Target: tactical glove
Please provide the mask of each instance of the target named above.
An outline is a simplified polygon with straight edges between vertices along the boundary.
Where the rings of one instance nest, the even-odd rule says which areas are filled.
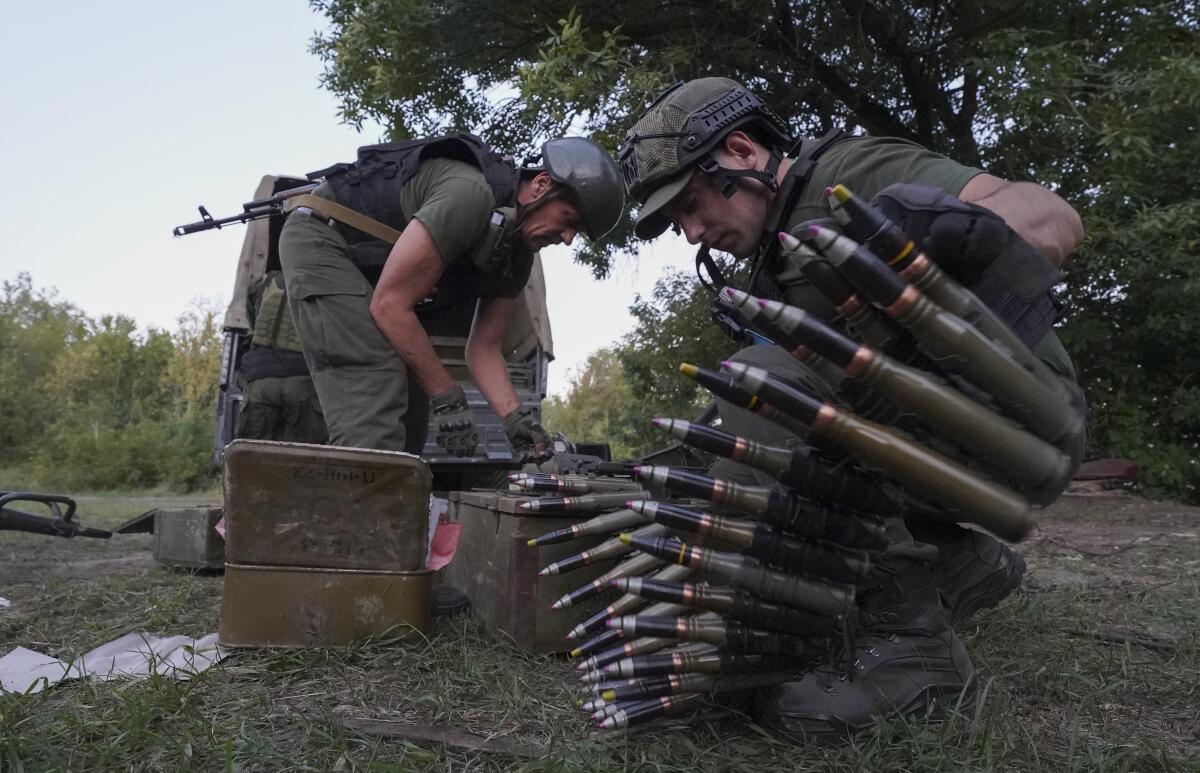
[[[894,184],[885,188],[872,200],[872,204],[890,218],[944,270],[961,283],[969,287],[977,283],[986,269],[1001,257],[1015,258],[1017,262],[1038,274],[1049,272],[1057,277],[1057,271],[1051,263],[1011,228],[998,214],[977,205],[966,203],[939,189],[913,184]],[[849,234],[862,239],[865,234]]]
[[[534,420],[532,410],[528,408],[517,408],[506,415],[503,421],[504,429],[516,455],[526,462],[541,462],[553,456],[553,438]]]
[[[452,388],[430,398],[432,412],[434,416],[435,439],[437,444],[453,455],[465,457],[473,455],[478,443],[478,437],[473,423],[472,414],[463,389],[457,385]]]

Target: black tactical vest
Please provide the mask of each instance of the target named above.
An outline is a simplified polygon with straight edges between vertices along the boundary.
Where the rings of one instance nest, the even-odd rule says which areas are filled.
[[[513,162],[496,154],[479,138],[467,132],[443,136],[372,145],[358,148],[356,162],[338,164],[307,174],[310,181],[324,178],[336,202],[398,230],[403,230],[409,218],[399,205],[402,188],[417,172],[421,163],[432,158],[445,158],[464,162],[480,169],[493,194],[496,208],[514,206],[519,175]],[[340,226],[339,230],[350,245],[350,257],[374,285],[390,250],[390,246],[350,227]]]

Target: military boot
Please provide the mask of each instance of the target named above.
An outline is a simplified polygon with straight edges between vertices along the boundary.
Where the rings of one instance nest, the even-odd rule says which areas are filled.
[[[974,669],[969,656],[938,604],[925,601],[902,601],[879,611],[862,611],[860,625],[852,641],[828,662],[802,673],[796,680],[761,691],[756,702],[760,722],[778,734],[792,740],[829,744],[842,743],[884,718],[899,714],[922,713],[936,704],[946,707],[968,699],[973,687]]]
[[[959,627],[980,609],[994,607],[1020,585],[1026,566],[1024,559],[1020,554],[999,540],[983,532],[949,523],[937,523],[910,521],[908,525],[915,539],[934,545],[938,548],[938,557],[931,567],[935,582],[949,613],[951,624]]]

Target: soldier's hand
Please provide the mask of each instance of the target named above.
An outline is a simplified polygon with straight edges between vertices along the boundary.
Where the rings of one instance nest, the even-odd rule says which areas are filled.
[[[506,415],[503,421],[505,432],[515,452],[523,461],[536,463],[550,458],[553,454],[553,438],[534,420],[532,410],[528,408],[517,408]]]
[[[473,421],[472,413],[462,388],[457,385],[449,390],[431,397],[431,409],[434,416],[435,440],[438,445],[453,455],[465,457],[473,455],[478,443],[478,437]]]

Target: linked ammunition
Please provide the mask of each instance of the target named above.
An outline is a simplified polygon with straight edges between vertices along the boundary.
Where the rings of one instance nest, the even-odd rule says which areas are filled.
[[[529,500],[519,503],[518,507],[524,511],[545,514],[553,514],[569,512],[597,512],[623,506],[626,501],[648,498],[649,493],[644,491],[628,491],[626,492],[613,492],[602,494],[591,494],[575,497],[560,497]]]
[[[802,310],[779,302],[759,300],[764,316],[772,319],[779,327],[843,369],[848,376],[860,381],[884,396],[894,405],[913,414],[937,434],[996,467],[1019,487],[1041,493],[1039,500],[1046,503],[1056,497],[1072,473],[1073,465],[1066,455],[933,376],[902,364],[865,346],[860,346]]]
[[[783,449],[725,433],[707,426],[681,420],[656,418],[652,420],[653,425],[662,428],[689,445],[759,469],[777,478],[780,482],[816,502],[834,504],[869,513],[892,512],[901,506],[897,500],[889,496],[881,482],[870,476],[847,466],[835,467],[814,454]]]
[[[566,488],[562,489],[560,493],[582,494],[587,493],[607,493],[617,491],[630,491],[636,488],[629,480],[578,474],[524,473],[513,473],[508,476],[510,483],[519,486],[537,483],[540,490],[555,491],[548,486],[558,481],[566,484]]]
[[[607,629],[578,647],[570,651],[570,657],[577,658],[603,649],[614,645],[621,636],[612,636],[613,629]],[[647,606],[643,613],[650,614],[667,615],[682,614],[688,612],[688,607],[682,604],[671,602],[660,602]]]
[[[643,699],[668,695],[688,693],[718,694],[733,691],[759,688],[796,678],[792,670],[757,674],[718,676],[696,673],[663,676],[633,681],[629,683],[605,688],[598,692],[599,700],[609,702]]]
[[[852,548],[880,548],[887,544],[883,527],[876,517],[856,514],[817,505],[795,496],[788,489],[781,487],[763,488],[746,486],[745,488],[758,488],[770,503],[764,512],[755,514],[754,518],[790,534],[810,539],[822,539]],[[669,489],[702,498],[704,491],[717,485],[717,479],[667,467],[668,472],[663,475]],[[652,517],[661,510],[692,514],[696,512],[674,505],[646,500],[632,504],[634,508]]]
[[[627,508],[596,516],[586,521],[561,529],[546,533],[527,542],[529,547],[559,543],[593,535],[615,533],[630,527],[650,522],[650,518]]]
[[[715,504],[731,506],[751,514],[762,514],[770,504],[769,490],[762,487],[744,485],[692,473],[664,466],[638,466],[634,468],[635,476],[643,480],[666,486],[676,491],[707,499]]]
[[[714,538],[734,547],[743,549],[745,553],[766,563],[788,571],[812,574],[835,582],[856,583],[866,575],[870,562],[866,551],[845,549],[800,541],[787,537],[761,522],[732,519],[711,514],[658,508],[654,517],[659,524],[686,532]],[[642,538],[655,535],[633,532],[633,537]]]
[[[639,654],[608,661],[605,666],[582,672],[579,678],[580,683],[586,685],[609,681],[613,678],[630,678],[644,676],[644,674],[622,674],[609,670],[616,664],[628,660],[632,657],[643,657],[657,653],[663,657],[678,656],[688,658],[718,653],[717,647],[704,643],[681,643],[673,639],[663,639],[649,637],[643,640],[639,639],[629,643],[645,650]],[[606,651],[602,656],[607,659],[610,654]]]
[[[709,620],[698,618],[639,615],[618,617],[608,620],[609,628],[623,630],[626,636],[655,636],[695,642],[704,642],[717,645],[722,652],[743,654],[786,655],[800,656],[813,653],[815,647],[805,638],[751,628],[741,623],[722,620],[716,617]]]
[[[539,571],[539,576],[564,574],[600,561],[618,558],[630,552],[631,548],[621,542],[618,538],[614,537],[589,550],[551,563]],[[665,533],[665,527],[659,524],[651,524],[633,532],[643,536],[656,536]]]
[[[733,376],[777,407],[811,426],[813,433],[840,445],[868,466],[884,470],[917,496],[942,506],[947,511],[943,517],[976,523],[1009,540],[1016,541],[1024,537],[1033,525],[1034,517],[1027,502],[1011,491],[980,477],[956,462],[905,438],[888,428],[865,420],[843,411],[785,383],[764,370],[729,361],[722,364]]]
[[[861,299],[854,291],[853,287],[811,249],[789,234],[782,231],[779,235],[785,253],[795,257],[805,278],[832,302],[839,314],[863,339],[876,348],[887,350],[896,345],[905,338],[904,330]]]
[[[694,380],[717,397],[737,407],[742,408],[782,426],[795,434],[802,436],[807,433],[807,429],[784,414],[767,405],[728,377],[722,374],[685,363],[680,365],[680,372]]]
[[[766,599],[831,617],[841,615],[853,607],[853,590],[801,576],[772,570],[754,559],[738,554],[709,550],[662,538],[637,538],[623,534],[621,538],[628,541],[644,553],[682,564],[723,577],[736,587]]]
[[[642,724],[659,717],[679,713],[700,707],[704,702],[704,696],[696,693],[688,693],[676,695],[664,696],[637,703],[629,707],[625,707],[599,722],[599,728],[606,729],[627,728]]]
[[[626,635],[627,642],[617,644],[590,657],[576,665],[576,671],[585,672],[601,669],[605,666],[622,658],[651,653],[678,645],[680,636],[649,636],[638,638]],[[707,612],[697,617],[703,622],[719,622],[720,618],[716,613]],[[689,644],[694,650],[705,645],[705,642]]]
[[[644,605],[644,599],[631,593],[620,597],[612,604],[583,621],[574,627],[565,637],[569,640],[574,640],[603,629],[605,620],[610,616],[635,610]],[[668,581],[683,579],[693,572],[690,568],[673,564],[665,567],[649,576],[655,580]]]
[[[602,669],[602,673],[607,676],[636,677],[691,673],[722,674],[735,674],[761,672],[785,669],[795,664],[795,658],[777,656],[724,654],[714,651],[704,653],[684,653],[674,652],[630,657],[610,664]]]
[[[685,606],[711,610],[722,614],[726,619],[744,623],[754,628],[806,636],[810,638],[826,638],[834,633],[841,624],[841,618],[819,615],[761,599],[738,589],[646,578],[622,578],[612,581],[613,586],[623,591],[652,600],[677,603]]]
[[[623,632],[612,629],[603,631],[577,647],[569,651],[569,657],[574,658],[578,658],[611,646],[618,640],[624,638]],[[612,635],[615,631],[618,635]]]
[[[641,574],[661,564],[661,560],[651,555],[634,553],[630,558],[589,583],[566,594],[553,603],[552,609],[558,609],[572,605],[593,597],[604,590],[612,579]]]
[[[963,320],[943,309],[889,269],[880,259],[853,241],[821,226],[814,226],[810,231],[816,246],[874,302],[915,336],[925,350],[941,367],[955,370],[990,393],[1000,405],[1031,431],[1054,445],[1080,433],[1083,419],[1061,395],[1061,390],[1050,387],[1011,357],[992,340]]]

